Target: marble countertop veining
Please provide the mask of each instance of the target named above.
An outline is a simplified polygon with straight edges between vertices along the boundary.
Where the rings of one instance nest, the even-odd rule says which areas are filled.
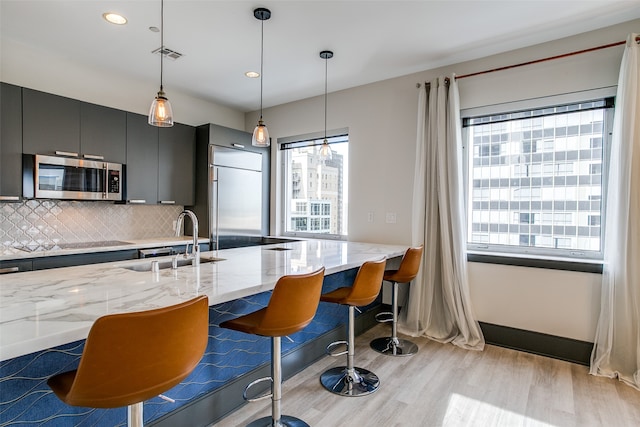
[[[134,271],[126,268],[153,261],[171,260],[171,256],[17,273],[0,276],[0,361],[12,358],[86,338],[91,325],[98,317],[108,314],[144,310],[175,304],[203,294],[208,295],[210,306],[270,290],[281,275],[309,273],[323,266],[327,275],[359,266],[368,260],[401,256],[407,250],[404,246],[311,239],[270,245],[239,248],[201,253],[202,257],[220,257],[222,261],[203,263],[199,267],[185,266],[176,269],[162,269],[159,273]]]

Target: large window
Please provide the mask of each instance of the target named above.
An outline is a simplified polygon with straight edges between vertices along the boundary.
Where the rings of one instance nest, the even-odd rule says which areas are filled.
[[[332,153],[331,159],[321,159],[320,152],[324,138],[318,138],[317,135],[278,139],[281,156],[283,179],[283,219],[282,228],[285,235],[304,235],[324,237],[344,238],[347,234],[348,164],[348,136],[345,129],[340,132],[334,132],[327,140]]]
[[[539,108],[464,117],[463,111],[463,131],[467,169],[468,251],[578,258],[601,258],[604,210],[606,183],[603,178],[607,167],[607,151],[613,114],[613,98],[603,98],[584,102],[576,102]]]

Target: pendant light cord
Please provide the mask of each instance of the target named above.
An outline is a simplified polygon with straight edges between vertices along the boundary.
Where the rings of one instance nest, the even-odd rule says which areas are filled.
[[[163,89],[163,67],[164,45],[164,40],[163,36],[164,32],[164,0],[161,0],[161,26],[160,30],[161,34],[161,46],[160,50],[161,62],[161,74],[160,90],[162,93]]]
[[[264,40],[264,19],[262,19],[261,22],[261,62],[260,67],[261,65],[260,72],[260,120],[262,120],[263,112],[263,62]]]
[[[325,57],[325,89],[324,110],[324,139],[326,143],[327,135],[327,91],[328,69],[328,57]]]

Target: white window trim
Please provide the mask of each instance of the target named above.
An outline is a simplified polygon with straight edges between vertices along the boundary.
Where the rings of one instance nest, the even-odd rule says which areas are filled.
[[[279,170],[280,176],[280,214],[278,220],[280,227],[280,235],[288,237],[313,238],[332,240],[340,240],[344,241],[348,240],[348,234],[342,235],[322,233],[302,232],[297,232],[287,231],[287,206],[288,201],[287,196],[287,182],[286,175],[287,171],[284,166],[286,151],[278,149],[278,153],[277,158],[280,165]],[[286,137],[277,138],[277,145],[294,142],[310,140],[316,140],[324,138],[325,131],[317,132]],[[349,128],[340,128],[326,131],[326,136],[328,138],[344,135],[349,135]]]

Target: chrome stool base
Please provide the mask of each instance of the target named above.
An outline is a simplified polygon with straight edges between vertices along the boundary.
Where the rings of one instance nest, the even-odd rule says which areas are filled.
[[[381,338],[377,338],[370,342],[370,347],[380,353],[392,356],[410,356],[418,352],[418,346],[414,343],[408,340],[389,337],[383,337]]]
[[[272,416],[264,417],[253,421],[246,427],[285,427],[311,427],[307,423],[302,420],[292,416],[282,415],[279,423],[274,423]]]
[[[394,356],[409,356],[417,353],[418,349],[417,345],[409,340],[401,339],[397,337],[398,303],[398,283],[392,280],[392,313],[380,313],[376,316],[376,320],[383,323],[390,322],[392,325],[391,337],[384,337],[375,339],[370,342],[370,347],[374,350],[385,355]],[[392,317],[388,319],[380,320],[379,317],[390,314]]]
[[[368,370],[361,368],[356,368],[350,373],[346,366],[330,368],[321,375],[320,381],[324,388],[333,393],[343,396],[362,396],[370,394],[378,390],[380,383],[379,379],[376,374]]]

